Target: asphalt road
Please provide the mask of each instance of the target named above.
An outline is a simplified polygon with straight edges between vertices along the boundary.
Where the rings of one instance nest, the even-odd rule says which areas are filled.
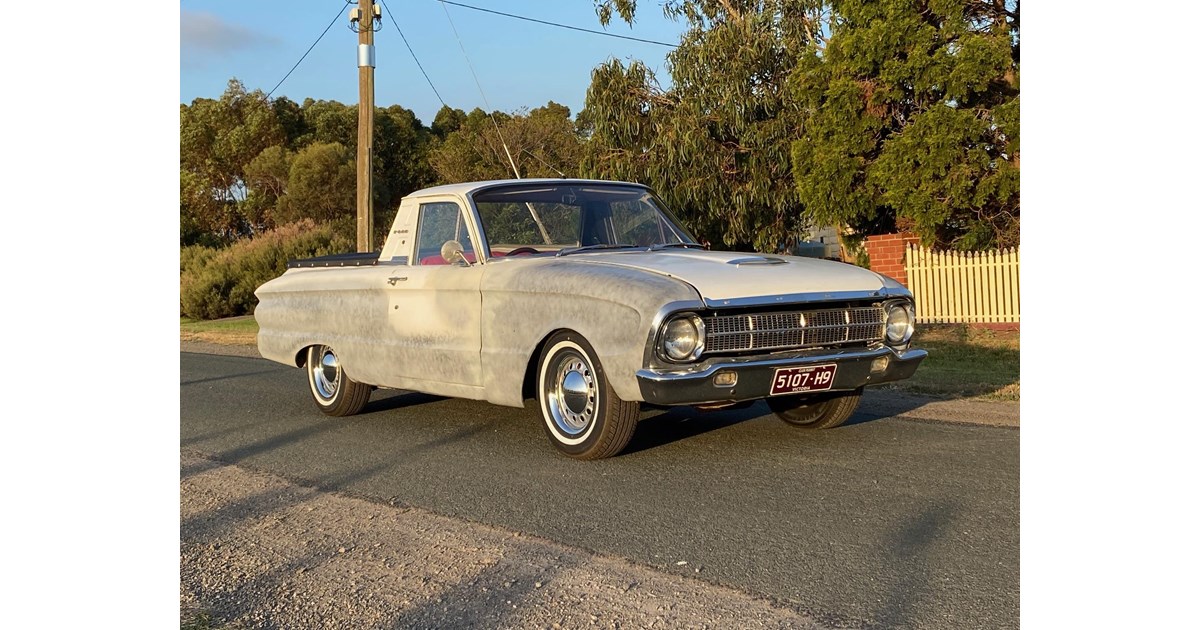
[[[847,426],[819,433],[795,429],[777,420],[760,404],[746,410],[702,413],[686,409],[646,412],[630,447],[621,456],[597,462],[578,462],[557,455],[544,435],[536,411],[387,390],[376,391],[364,414],[340,420],[321,415],[312,403],[302,371],[254,358],[181,353],[181,447],[336,491],[511,529],[773,598],[833,625],[941,628],[1015,628],[1019,626],[1019,429],[919,421],[861,413]]]

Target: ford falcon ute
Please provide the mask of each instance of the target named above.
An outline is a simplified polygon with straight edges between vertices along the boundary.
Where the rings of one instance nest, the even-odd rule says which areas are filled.
[[[821,429],[839,426],[851,417],[866,386],[910,378],[927,353],[911,346],[915,317],[912,293],[893,279],[850,264],[811,258],[705,249],[647,186],[625,182],[557,179],[461,183],[419,190],[403,198],[381,251],[290,261],[286,272],[257,288],[258,349],[264,358],[303,369],[313,401],[326,415],[347,416],[362,412],[376,388],[402,389],[518,407],[535,400],[548,439],[559,452],[579,460],[618,455],[634,435],[643,405],[718,408],[763,400],[776,416],[795,427]]]

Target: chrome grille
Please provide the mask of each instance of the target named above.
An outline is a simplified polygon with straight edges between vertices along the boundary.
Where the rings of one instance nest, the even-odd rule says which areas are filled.
[[[780,350],[857,343],[877,342],[883,340],[886,317],[883,307],[855,307],[791,312],[712,316],[703,319],[706,327],[705,354],[754,350]]]

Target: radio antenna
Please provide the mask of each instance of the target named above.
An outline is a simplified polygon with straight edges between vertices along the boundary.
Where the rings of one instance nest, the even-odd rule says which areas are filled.
[[[498,136],[516,178],[521,179],[520,173],[500,130],[499,126],[491,112],[491,108],[483,89],[455,26],[449,12],[444,3],[439,2],[445,13],[474,80],[476,84],[484,104],[488,111],[488,115]]]
[[[568,177],[563,172],[556,168],[552,166],[548,163],[526,149],[522,149],[523,153],[533,158],[539,162],[547,168],[557,173],[562,179],[566,179]]]

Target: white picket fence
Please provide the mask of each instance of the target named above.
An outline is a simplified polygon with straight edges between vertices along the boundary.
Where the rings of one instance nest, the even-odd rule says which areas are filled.
[[[909,244],[906,249],[905,264],[909,288],[915,297],[918,323],[1020,323],[1019,276],[1019,248],[979,252],[936,251]]]

